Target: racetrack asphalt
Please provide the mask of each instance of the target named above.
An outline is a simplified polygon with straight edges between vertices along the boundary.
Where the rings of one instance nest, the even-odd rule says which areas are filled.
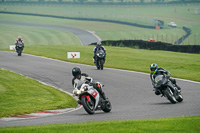
[[[6,121],[0,121],[0,127],[17,126],[43,125],[47,124],[64,123],[72,123],[94,121],[117,120],[145,119],[160,118],[183,116],[187,116],[200,115],[200,83],[181,79],[177,79],[177,84],[182,87],[182,94],[184,99],[182,103],[172,104],[164,97],[157,96],[154,94],[149,75],[144,73],[123,70],[107,68],[103,70],[97,70],[95,66],[84,65],[80,64],[72,63],[50,59],[42,57],[24,54],[20,57],[14,52],[4,51],[0,51],[0,68],[4,68],[40,81],[45,83],[56,87],[69,92],[73,92],[72,82],[71,84],[72,76],[71,71],[74,66],[79,66],[83,72],[88,74],[96,81],[102,82],[105,86],[103,90],[110,100],[112,104],[112,111],[109,113],[105,113],[101,111],[97,111],[94,115],[88,115],[83,108],[78,109],[74,111],[57,115],[53,115],[46,117],[42,117],[30,119],[25,119]]]

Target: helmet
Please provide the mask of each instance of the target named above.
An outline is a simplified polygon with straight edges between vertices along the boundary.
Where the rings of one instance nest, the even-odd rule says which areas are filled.
[[[79,67],[74,67],[72,70],[72,75],[77,78],[77,76],[81,74],[81,71]]]
[[[18,36],[18,40],[21,40],[23,38],[20,36]]]
[[[150,69],[152,73],[156,73],[158,70],[158,65],[154,63],[153,62],[150,66]]]
[[[97,45],[97,47],[101,47],[101,42],[98,42]]]

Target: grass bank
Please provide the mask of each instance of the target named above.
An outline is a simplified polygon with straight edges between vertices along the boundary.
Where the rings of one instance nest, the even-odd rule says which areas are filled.
[[[4,117],[20,115],[34,112],[47,110],[51,109],[70,108],[74,108],[77,104],[76,100],[69,95],[54,88],[49,86],[44,85],[35,80],[29,78],[6,70],[0,69],[0,95],[1,93],[0,100],[0,117]]]
[[[94,122],[78,123],[72,124],[74,123],[63,124],[59,124],[40,126],[19,127],[14,127],[0,128],[0,133],[30,133],[39,133],[37,132],[44,133],[53,133],[57,132],[62,133],[76,133],[74,132],[82,133],[86,133],[84,132],[91,133],[121,133],[148,133],[176,133],[180,132],[181,133],[195,133],[199,132],[200,128],[200,116],[193,116],[191,117],[187,117],[167,118],[161,119],[141,120],[136,120],[116,121],[110,121]]]
[[[1,39],[0,45],[0,49],[3,48],[8,48],[10,44],[11,45],[15,45],[15,41],[19,35],[23,37],[22,38],[26,46],[29,45],[56,45],[81,45],[81,43],[79,39],[73,34],[70,32],[62,30],[47,28],[38,27],[30,26],[17,25],[5,24],[1,24],[0,22],[0,41]]]
[[[107,54],[106,60],[105,67],[115,68],[129,70],[150,73],[149,67],[151,63],[157,63],[159,67],[162,67],[170,71],[172,77],[187,79],[196,81],[200,81],[200,76],[199,78],[200,73],[199,68],[200,70],[200,54],[195,54],[183,53],[163,51],[149,50],[138,49],[119,47],[106,46]],[[93,54],[93,50],[94,46],[62,46],[56,45],[48,46],[40,45],[36,45],[34,46],[27,46],[24,50],[25,53],[27,53],[35,55],[43,56],[60,60],[79,63],[83,64],[94,65],[92,61]],[[79,59],[68,59],[67,56],[67,52],[72,52],[72,51],[81,53],[81,58]]]
[[[174,43],[179,38],[185,34],[182,28],[184,26],[191,28],[192,32],[188,39],[186,39],[182,44],[191,44],[200,45],[200,33],[199,35],[200,27],[200,19],[199,14],[195,14],[195,9],[200,7],[200,4],[192,5],[176,5],[174,8],[174,5],[169,5],[165,6],[161,5],[157,6],[127,6],[99,6],[91,5],[93,6],[79,5],[33,5],[26,5],[6,4],[4,5],[0,5],[0,11],[5,11],[5,7],[7,12],[20,12],[40,14],[53,15],[68,17],[81,18],[96,18],[101,19],[122,21],[147,25],[153,26],[153,21],[155,18],[161,20],[165,22],[165,26],[163,30],[148,29],[130,26],[122,26],[118,24],[111,24],[107,27],[107,23],[102,22],[88,21],[62,20],[65,25],[78,27],[94,31],[104,40],[112,39],[116,40],[123,39],[140,39],[147,40],[152,37],[157,41],[161,41],[170,43]],[[166,25],[171,21],[175,22],[179,26],[176,28],[172,28]],[[26,21],[26,16],[21,16],[24,20],[16,19],[10,17],[9,20],[13,19],[16,21]],[[45,18],[51,20],[45,23],[52,23],[53,18]],[[32,19],[32,22],[42,23],[43,22]],[[1,17],[2,21],[5,18]],[[55,24],[59,22],[57,20]]]

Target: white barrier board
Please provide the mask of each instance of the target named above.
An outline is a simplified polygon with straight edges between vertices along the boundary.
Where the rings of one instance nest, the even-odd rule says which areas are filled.
[[[67,52],[67,57],[70,58],[80,58],[80,52]]]
[[[15,45],[10,45],[10,50],[15,50]]]

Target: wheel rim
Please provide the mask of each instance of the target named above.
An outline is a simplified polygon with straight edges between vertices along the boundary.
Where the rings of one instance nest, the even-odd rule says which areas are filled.
[[[91,100],[89,103],[88,100],[85,101],[85,102],[89,108],[89,109],[94,110],[94,102]]]

